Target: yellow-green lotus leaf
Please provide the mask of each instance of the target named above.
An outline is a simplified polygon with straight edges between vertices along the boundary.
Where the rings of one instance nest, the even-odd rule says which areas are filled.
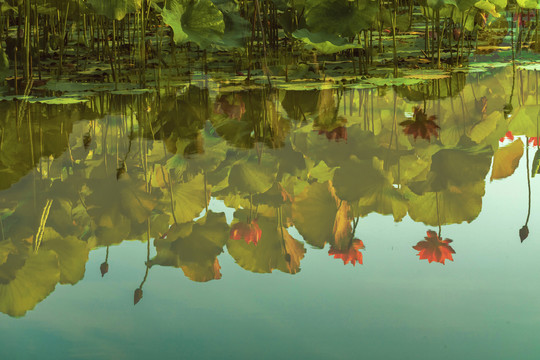
[[[32,254],[28,256],[20,267],[15,270],[15,278],[9,281],[0,281],[0,311],[11,316],[19,317],[24,315],[29,310],[33,309],[35,305],[47,297],[54,289],[60,278],[60,271],[56,252],[44,250],[36,254]],[[0,274],[9,269],[4,268],[7,264],[0,266]]]
[[[524,152],[524,145],[521,139],[517,139],[517,140],[506,146],[498,149],[495,153],[492,167],[491,182],[495,179],[502,179],[507,177],[513,174],[518,166],[521,158]]]

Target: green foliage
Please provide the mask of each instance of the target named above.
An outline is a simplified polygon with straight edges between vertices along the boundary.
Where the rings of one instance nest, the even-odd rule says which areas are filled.
[[[181,44],[190,41],[194,42],[202,48],[207,48],[214,43],[218,43],[222,38],[225,32],[225,22],[223,14],[214,4],[211,0],[173,0],[168,3],[166,8],[163,9],[162,14],[164,23],[172,27],[174,34],[174,40],[177,44]]]

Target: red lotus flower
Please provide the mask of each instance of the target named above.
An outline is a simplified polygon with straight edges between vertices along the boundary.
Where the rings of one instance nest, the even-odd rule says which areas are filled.
[[[526,27],[528,26],[528,22],[535,16],[535,12],[534,10],[530,10],[527,12],[521,12],[514,14],[514,15],[513,19],[515,23],[517,19],[518,25],[520,27]]]
[[[399,124],[404,127],[403,132],[409,135],[413,135],[415,140],[418,136],[429,141],[432,135],[436,137],[438,136],[437,130],[441,128],[435,123],[436,116],[434,114],[428,118],[424,110],[419,107],[414,107],[413,111],[414,113],[414,120],[407,120]]]
[[[252,220],[250,224],[240,222],[233,225],[230,232],[230,238],[234,240],[241,240],[241,239],[245,240],[247,244],[254,243],[256,246],[261,237],[262,233],[260,228],[257,223],[257,220]]]
[[[445,264],[445,260],[453,261],[452,254],[456,253],[449,244],[453,241],[449,239],[442,240],[435,231],[427,230],[427,237],[422,241],[418,242],[416,246],[412,247],[419,252],[418,254],[421,260],[426,258],[430,263],[434,261],[440,263]]]
[[[345,265],[350,262],[354,267],[357,261],[359,264],[363,264],[363,259],[362,254],[359,249],[365,249],[363,242],[358,239],[354,239],[351,245],[348,249],[344,250],[337,249],[332,245],[329,251],[329,255],[331,256],[333,255],[335,259],[339,258],[342,259]]]
[[[506,140],[514,141],[514,137],[511,131],[508,131],[505,135],[504,137],[500,138],[499,142],[504,142]]]
[[[531,137],[533,138],[529,138],[528,141],[529,145],[537,147],[539,143],[539,138],[537,137]]]
[[[343,139],[343,140],[347,141],[347,128],[343,126],[339,126],[330,131],[326,130],[319,130],[318,134],[321,135],[321,134],[325,134],[328,140],[333,140],[337,142]]]
[[[223,95],[214,103],[214,113],[219,114],[227,115],[230,119],[234,119],[240,121],[242,117],[246,111],[245,103],[243,102],[241,96],[237,95],[233,103],[229,103],[227,97]]]

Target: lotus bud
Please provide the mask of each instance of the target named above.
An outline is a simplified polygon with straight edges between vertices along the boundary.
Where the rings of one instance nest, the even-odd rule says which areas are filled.
[[[109,268],[109,266],[107,262],[103,262],[100,266],[100,269],[102,277],[108,272]]]
[[[519,234],[521,242],[522,242],[527,238],[529,234],[529,230],[527,225],[525,225],[519,230]]]
[[[135,305],[142,299],[143,295],[143,290],[141,288],[137,288],[134,292],[134,305]]]

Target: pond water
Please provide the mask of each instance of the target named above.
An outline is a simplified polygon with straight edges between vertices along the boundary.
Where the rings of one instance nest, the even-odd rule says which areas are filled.
[[[17,100],[0,102],[0,354],[2,359],[137,359],[141,358],[306,359],[356,358],[381,359],[535,359],[540,348],[536,337],[540,329],[540,246],[536,216],[540,195],[537,184],[539,131],[538,71],[508,67],[444,74],[429,73],[404,85],[368,83],[322,87],[311,83],[277,84],[272,90],[264,86],[249,88],[204,79],[157,93],[84,93],[84,101],[61,105]]]

